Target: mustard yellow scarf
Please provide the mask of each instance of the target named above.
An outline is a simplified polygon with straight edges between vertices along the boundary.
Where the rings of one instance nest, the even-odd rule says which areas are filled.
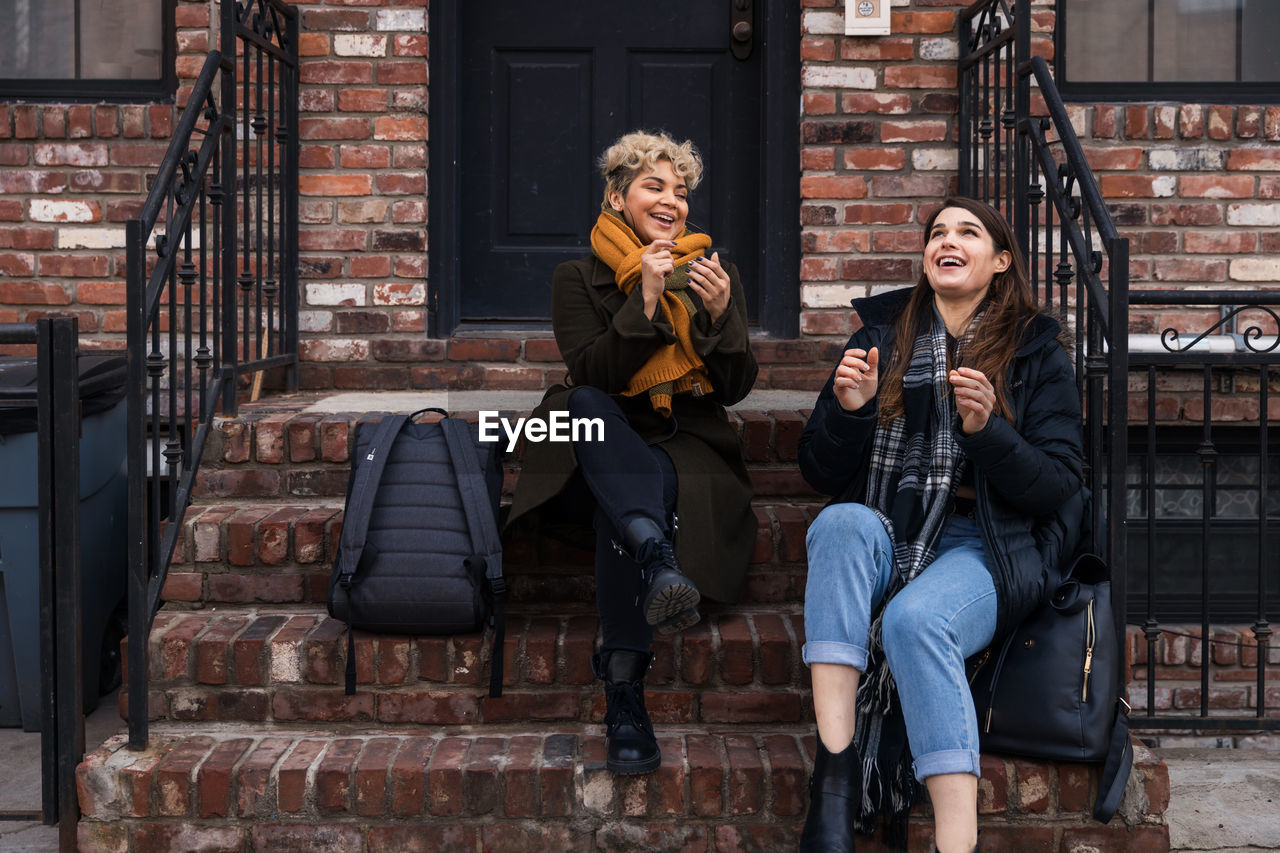
[[[703,362],[694,349],[691,334],[691,318],[696,309],[687,292],[688,282],[687,263],[704,254],[711,244],[709,235],[685,231],[676,240],[672,253],[676,270],[665,278],[665,289],[659,301],[660,313],[672,326],[678,340],[656,351],[631,378],[627,387],[622,393],[626,396],[635,396],[647,391],[653,408],[665,417],[670,417],[673,394],[692,392],[699,395],[709,393],[713,389]],[[629,295],[642,278],[641,257],[647,247],[620,217],[610,211],[602,211],[590,235],[593,252],[615,272],[615,280],[620,290]]]

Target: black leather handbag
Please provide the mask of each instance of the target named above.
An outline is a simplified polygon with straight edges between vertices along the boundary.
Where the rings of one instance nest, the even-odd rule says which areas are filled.
[[[1130,774],[1133,757],[1128,731],[1128,706],[1121,693],[1123,659],[1113,619],[1109,568],[1099,556],[1087,552],[1077,557],[1063,577],[1051,578],[1050,599],[1036,610],[1000,644],[993,646],[977,658],[970,676],[982,751],[1072,762],[1105,762],[1092,816],[1105,823],[1115,814]]]

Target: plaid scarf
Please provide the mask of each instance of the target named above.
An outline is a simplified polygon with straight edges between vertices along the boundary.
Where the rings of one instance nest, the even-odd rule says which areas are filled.
[[[872,447],[865,504],[878,514],[893,542],[894,571],[882,603],[872,619],[868,660],[857,695],[857,720],[854,742],[863,761],[863,796],[858,823],[859,832],[873,833],[882,815],[886,818],[885,842],[892,848],[905,850],[907,814],[919,795],[919,786],[914,777],[905,728],[892,674],[884,663],[881,626],[885,604],[930,564],[948,515],[952,495],[966,461],[952,430],[957,411],[949,380],[946,326],[935,308],[932,326],[916,337],[903,381],[903,413],[888,424],[877,424]],[[959,342],[962,352],[982,317],[975,317]]]

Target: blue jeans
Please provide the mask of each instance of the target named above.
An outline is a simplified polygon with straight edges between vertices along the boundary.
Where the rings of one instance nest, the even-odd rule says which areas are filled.
[[[989,645],[997,622],[996,595],[976,521],[952,515],[945,526],[932,563],[888,602],[883,616],[882,635],[886,659],[897,684],[918,781],[933,775],[955,773],[980,774],[977,720],[966,675],[964,660]],[[865,670],[871,613],[880,605],[893,572],[892,542],[879,517],[864,505],[846,502],[826,507],[810,526],[807,537],[808,575],[805,602],[805,663],[842,664]]]

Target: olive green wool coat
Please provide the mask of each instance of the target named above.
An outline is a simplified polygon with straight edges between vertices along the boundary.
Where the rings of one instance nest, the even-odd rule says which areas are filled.
[[[552,320],[558,346],[569,372],[568,385],[552,387],[532,415],[546,419],[549,412],[567,410],[568,398],[578,386],[591,385],[613,395],[634,429],[649,445],[660,444],[671,458],[678,477],[676,553],[683,571],[694,581],[706,598],[733,602],[739,594],[754,545],[757,522],[749,504],[753,493],[736,429],[730,424],[724,408],[746,397],[759,371],[749,343],[745,297],[735,265],[726,266],[731,282],[731,303],[721,328],[715,329],[695,293],[688,291],[699,309],[694,315],[691,334],[696,350],[704,362],[714,390],[705,396],[675,395],[670,420],[653,411],[647,395],[619,396],[629,380],[658,348],[676,340],[671,324],[644,316],[641,286],[626,295],[616,286],[613,270],[594,256],[560,264],[553,277]],[[578,468],[572,444],[565,442],[528,442],[508,522],[543,509],[570,483]],[[577,512],[578,523],[590,524],[591,512]]]

